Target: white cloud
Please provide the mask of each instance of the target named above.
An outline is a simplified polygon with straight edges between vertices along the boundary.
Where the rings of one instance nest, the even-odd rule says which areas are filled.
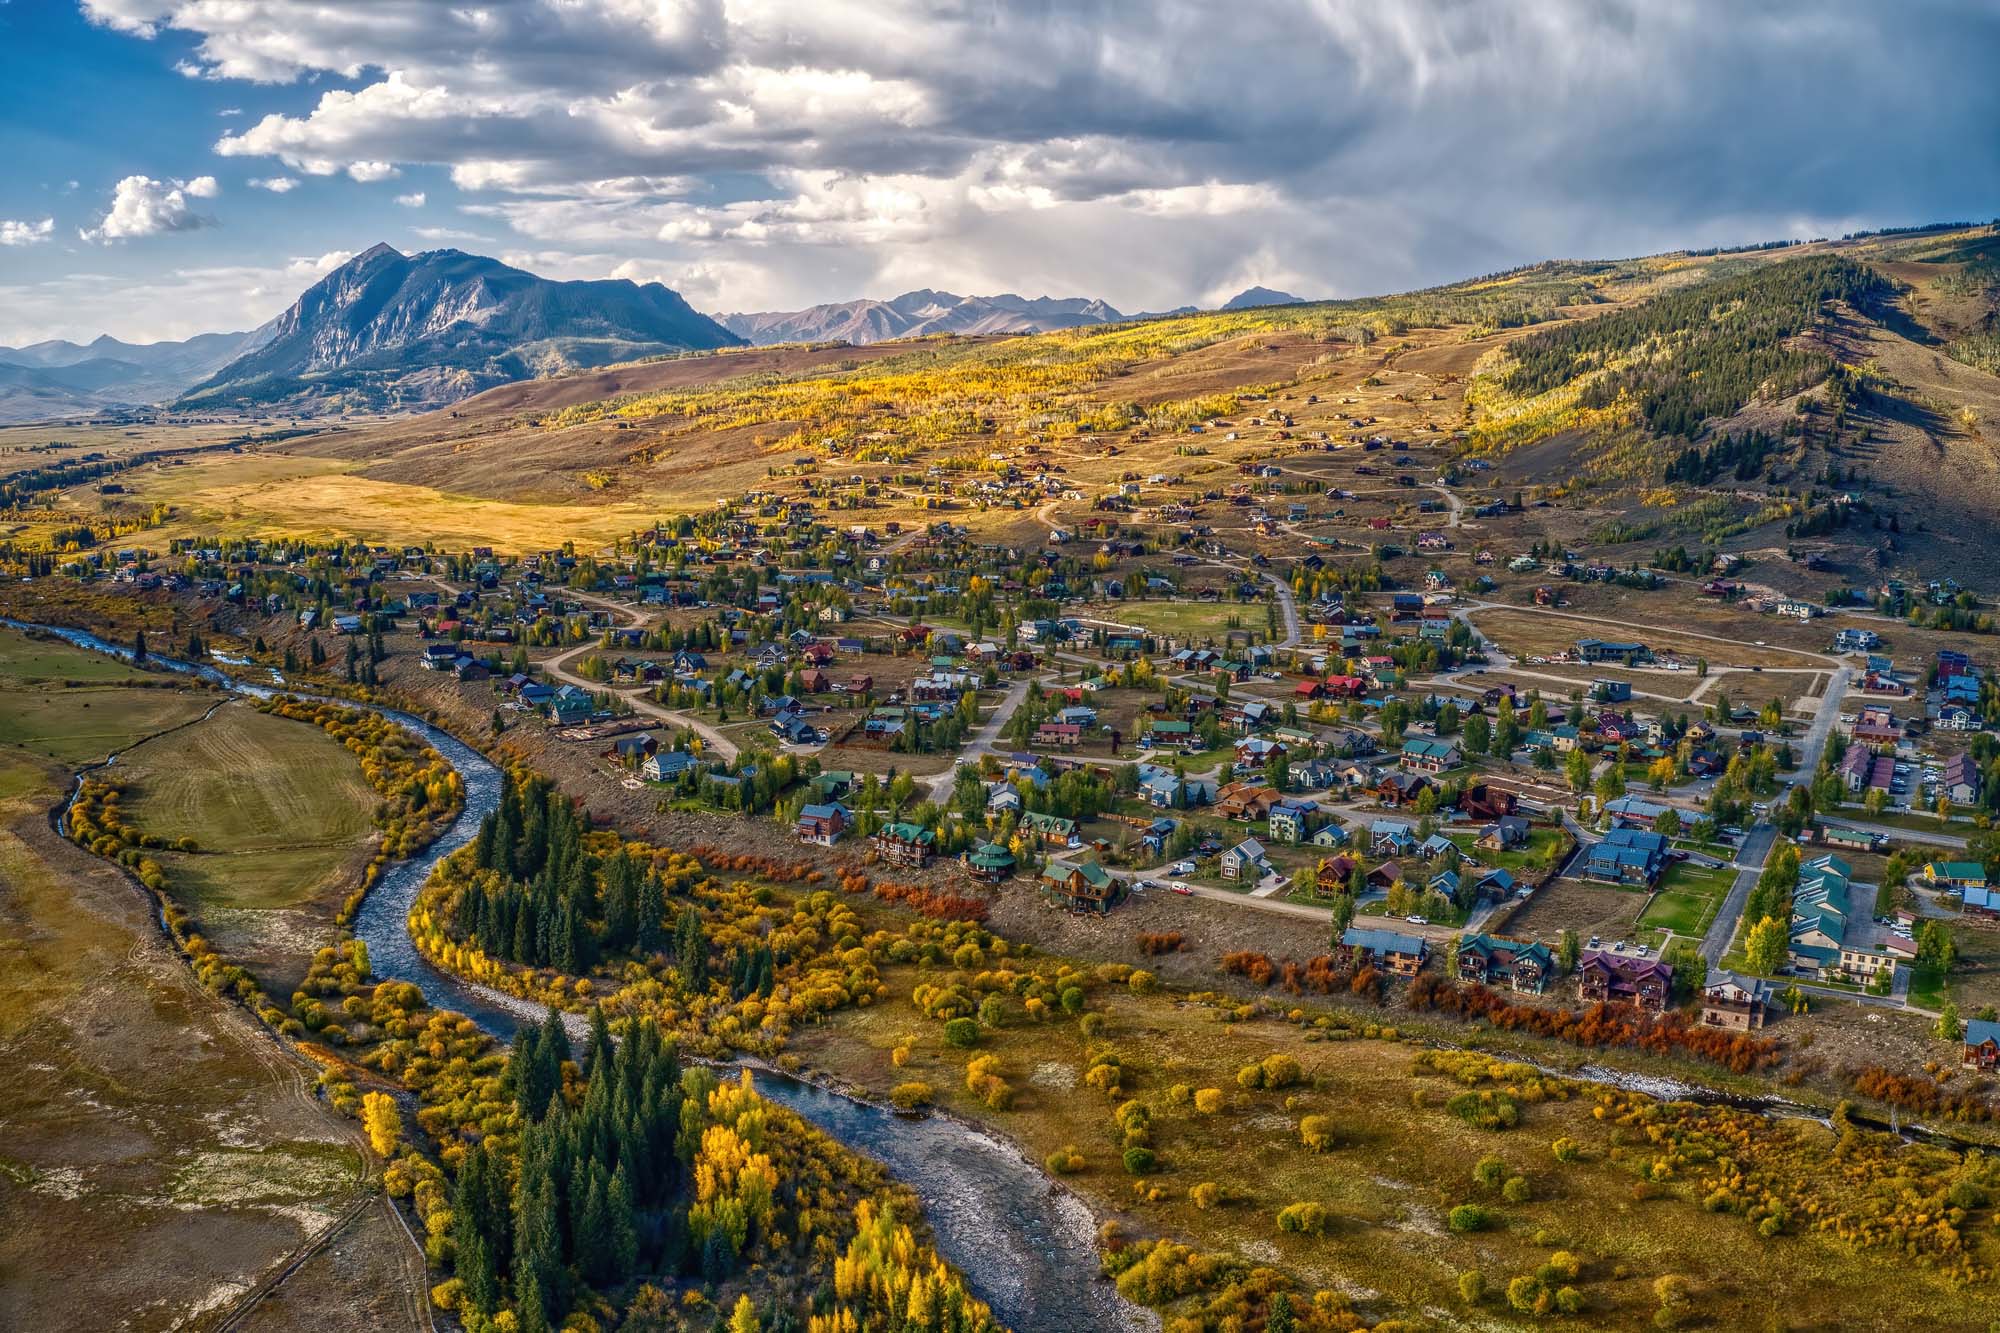
[[[423,208],[426,203],[426,194],[421,191],[417,191],[396,196],[395,201],[400,206],[411,208]]]
[[[297,179],[283,175],[266,178],[252,178],[247,182],[251,187],[261,189],[276,194],[284,194],[296,188],[299,183]]]
[[[241,116],[243,113],[241,108],[237,107],[229,107],[218,110],[217,115],[222,118],[231,118]]]
[[[111,207],[97,227],[80,232],[84,240],[97,241],[132,239],[172,232],[184,232],[215,225],[214,219],[196,212],[189,200],[215,198],[220,188],[214,176],[200,176],[187,181],[165,181],[138,174],[124,177],[116,186]]]
[[[52,239],[54,227],[53,217],[46,217],[37,222],[21,220],[0,219],[0,245],[16,247],[41,243]]]
[[[1215,6],[1210,0],[1047,0],[1035,5],[936,4],[934,0],[479,0],[474,5],[413,0],[82,0],[92,22],[144,37],[170,29],[203,79],[322,84],[295,110],[232,122],[215,146],[219,155],[264,158],[295,175],[381,181],[419,165],[440,170],[519,245],[679,276],[728,308],[890,294],[898,283],[1101,295],[1124,308],[1159,307],[1247,282],[1353,292],[1412,286],[1555,254],[1603,254],[1785,234],[1797,218],[1888,222],[1968,215],[2000,192],[2000,86],[1989,69],[2000,31],[1992,0],[1934,0],[1919,24],[1872,0],[1822,0],[1809,11],[1714,0],[1542,0],[1533,6],[1418,0],[1372,5],[1310,0]]]

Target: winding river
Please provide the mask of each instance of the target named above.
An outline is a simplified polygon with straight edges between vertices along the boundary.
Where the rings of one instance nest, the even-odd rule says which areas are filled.
[[[939,1116],[915,1119],[761,1066],[751,1073],[760,1094],[793,1110],[841,1143],[880,1162],[919,1196],[942,1255],[964,1273],[971,1288],[1008,1327],[1038,1333],[1108,1333],[1158,1327],[1152,1314],[1124,1301],[1099,1276],[1092,1216],[1076,1198],[1057,1188],[1012,1146],[957,1120]],[[355,932],[368,946],[371,969],[378,978],[416,983],[433,1003],[461,1011],[498,1039],[509,1042],[522,1021],[541,1021],[542,1006],[465,983],[429,963],[416,949],[406,928],[410,907],[438,861],[469,842],[500,799],[501,773],[484,755],[419,717],[389,708],[360,704],[391,720],[434,747],[461,775],[465,806],[453,824],[423,852],[388,869],[369,892],[355,921]],[[146,663],[256,698],[272,697],[281,688],[245,683],[210,666],[149,654]],[[0,624],[129,660],[133,651],[89,632],[0,618]]]

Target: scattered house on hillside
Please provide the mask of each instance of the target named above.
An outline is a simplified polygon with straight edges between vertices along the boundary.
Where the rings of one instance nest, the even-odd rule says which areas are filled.
[[[1428,956],[1428,945],[1423,937],[1383,929],[1349,926],[1341,937],[1341,949],[1355,962],[1370,965],[1398,976],[1413,977],[1421,970]]]
[[[1701,996],[1701,1022],[1707,1026],[1747,1031],[1761,1028],[1765,1024],[1769,1002],[1769,983],[1758,977],[1719,970],[1710,974]]]
[[[803,845],[830,847],[837,843],[849,826],[848,814],[844,807],[837,802],[821,804],[807,804],[801,811],[795,826],[797,841]]]
[[[1015,866],[1015,858],[1005,846],[997,843],[983,842],[966,855],[964,864],[973,878],[989,884],[998,884],[1011,875]]]
[[[1123,884],[1094,860],[1071,861],[1057,859],[1048,861],[1041,872],[1038,883],[1045,895],[1060,905],[1074,909],[1107,912],[1122,896]]]
[[[641,764],[641,775],[650,782],[676,782],[685,774],[698,768],[699,762],[695,756],[685,751],[670,751],[662,750],[651,755]]]
[[[1663,962],[1600,951],[1589,951],[1584,954],[1577,971],[1579,995],[1585,1002],[1626,1003],[1648,1012],[1664,1012],[1671,991],[1672,967]]]
[[[1542,993],[1556,974],[1556,960],[1547,945],[1479,933],[1462,936],[1459,942],[1458,979],[1489,985],[1504,985],[1517,992]]]
[[[1965,1067],[1990,1072],[2000,1065],[2000,1023],[1988,1020],[1972,1019],[1964,1024],[1962,1062]]]
[[[1606,641],[1594,638],[1585,638],[1577,641],[1573,650],[1577,660],[1587,663],[1622,663],[1628,666],[1651,660],[1653,653],[1642,643],[1634,642]]]
[[[922,867],[930,861],[935,848],[935,831],[912,823],[898,822],[885,825],[870,840],[871,845],[884,861],[893,865],[909,867]]]

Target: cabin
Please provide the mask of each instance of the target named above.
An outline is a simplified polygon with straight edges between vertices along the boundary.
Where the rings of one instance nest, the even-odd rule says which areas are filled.
[[[1965,1023],[1963,1035],[1963,1053],[1962,1062],[1965,1067],[1989,1072],[2000,1066],[2000,1023],[1988,1020],[1973,1019]]]
[[[1029,812],[1022,816],[1019,827],[1023,832],[1039,838],[1045,845],[1064,848],[1079,846],[1075,820],[1045,813]]]

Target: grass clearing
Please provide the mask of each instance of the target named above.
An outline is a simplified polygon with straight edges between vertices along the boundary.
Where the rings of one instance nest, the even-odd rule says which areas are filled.
[[[1651,1155],[1625,1149],[1626,1134],[1593,1117],[1588,1096],[1565,1102],[1512,1086],[1522,1117],[1517,1130],[1482,1130],[1444,1108],[1461,1083],[1412,1068],[1415,1049],[1392,1038],[1321,1041],[1311,1027],[1260,1018],[1238,1023],[1213,1006],[1143,997],[1111,985],[1091,997],[1103,1028],[1089,1037],[1063,1018],[1040,1024],[1017,1016],[967,1052],[954,1049],[904,1002],[851,1010],[794,1043],[809,1065],[877,1094],[913,1078],[933,1087],[941,1107],[1009,1137],[1034,1161],[1074,1144],[1084,1165],[1064,1179],[1102,1214],[1120,1217],[1128,1234],[1165,1235],[1294,1272],[1307,1284],[1347,1292],[1365,1309],[1463,1308],[1455,1290],[1459,1273],[1478,1268],[1494,1291],[1565,1249],[1578,1253],[1588,1327],[1637,1330],[1652,1327],[1654,1278],[1672,1272],[1692,1279],[1707,1327],[1756,1327],[1780,1309],[1794,1320],[1867,1324],[1922,1305],[1950,1322],[1967,1314],[1966,1294],[1934,1275],[1812,1235],[1784,1239],[1777,1263],[1744,1219],[1702,1210],[1696,1183],[1677,1181],[1643,1201],[1633,1174]],[[1148,1108],[1157,1169],[1129,1175],[1112,1111],[1129,1100]],[[966,1064],[972,1056],[996,1056],[1015,1095],[1011,1110],[993,1110],[966,1088]],[[1276,1053],[1297,1059],[1305,1079],[1289,1089],[1253,1091],[1239,1085],[1238,1068]],[[1526,1200],[1511,1202],[1473,1178],[1473,1165],[1490,1155],[1525,1181]],[[1288,1234],[1276,1226],[1277,1211],[1297,1201],[1319,1204],[1327,1213],[1321,1235]],[[1120,1088],[1109,1096],[1085,1083],[1089,1064],[1108,1051],[1124,1066]],[[1450,1230],[1450,1211],[1468,1202],[1491,1210],[1491,1226],[1471,1234]],[[1307,1149],[1300,1128],[1306,1116],[1325,1116],[1333,1141],[1324,1152]],[[886,975],[892,996],[939,975],[901,967]],[[1562,1136],[1582,1146],[1578,1161],[1556,1162],[1549,1144]],[[1199,1111],[1189,1095],[1205,1087],[1219,1090],[1214,1111]],[[1221,1198],[1203,1205],[1194,1187],[1218,1185]],[[1825,1137],[1825,1131],[1799,1121],[1797,1134]]]

